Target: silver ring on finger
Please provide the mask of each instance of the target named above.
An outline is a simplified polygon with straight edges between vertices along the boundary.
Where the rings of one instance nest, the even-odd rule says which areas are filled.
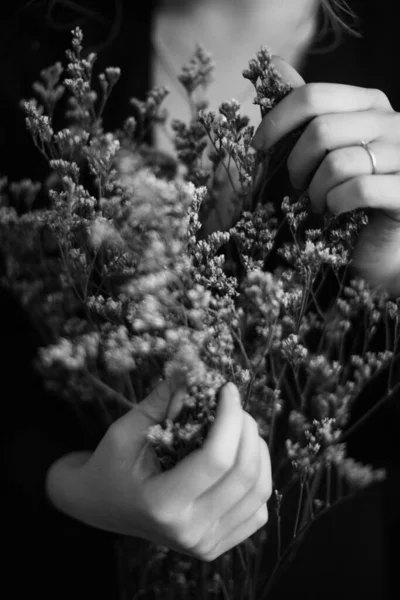
[[[364,141],[361,141],[361,146],[365,149],[369,156],[371,162],[372,168],[372,174],[376,174],[377,172],[377,163],[375,154],[373,152],[370,147],[369,143]]]

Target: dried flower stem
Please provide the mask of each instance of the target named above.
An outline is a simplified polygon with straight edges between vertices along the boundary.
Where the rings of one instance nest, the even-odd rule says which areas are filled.
[[[309,505],[312,511],[312,503],[316,497],[318,493],[322,479],[323,469],[321,465],[317,470],[316,474],[314,476],[309,494],[308,495]],[[308,518],[307,513],[307,507],[305,506],[301,520],[299,530],[302,531],[307,523]]]
[[[326,465],[326,478],[327,482],[326,493],[326,507],[329,508],[331,504],[331,478],[332,466],[329,460]]]
[[[311,279],[311,274],[312,273],[308,272],[303,290],[301,305],[299,311],[296,322],[296,333],[298,332],[303,318],[306,310],[308,300],[310,293],[312,280]]]
[[[127,410],[132,410],[132,404],[121,394],[117,392],[112,388],[96,377],[89,372],[86,372],[85,375],[90,382],[101,391],[108,397],[113,400],[117,402],[121,407]]]
[[[221,155],[221,152],[217,147],[214,140],[211,135],[210,131],[209,131],[205,128],[207,135],[210,140],[213,147],[218,156],[220,156],[220,161],[227,175],[227,177],[231,185],[232,189],[237,196],[239,195],[234,183],[230,172],[229,169]]]
[[[400,383],[399,383],[391,389],[390,393],[387,394],[382,398],[365,413],[363,415],[355,424],[345,431],[335,443],[339,444],[344,442],[354,433],[367,421],[385,404],[394,396],[400,391]]]
[[[297,533],[300,515],[303,499],[303,495],[305,483],[305,479],[306,475],[302,474],[300,480],[300,488],[298,504],[293,534],[293,539],[297,538]]]
[[[389,371],[388,380],[387,393],[390,394],[392,390],[394,370],[395,363],[396,351],[398,346],[399,338],[399,320],[397,316],[396,318],[394,335],[393,348],[393,354],[391,360]]]

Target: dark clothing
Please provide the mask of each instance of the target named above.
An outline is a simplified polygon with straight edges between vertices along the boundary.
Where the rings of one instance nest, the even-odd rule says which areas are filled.
[[[259,598],[271,600],[284,600],[294,597],[295,592],[298,598],[333,600],[340,598],[358,598],[386,600],[399,598],[400,593],[398,580],[397,547],[400,534],[399,503],[400,499],[398,480],[400,473],[398,469],[386,482],[371,485],[353,496],[343,499],[332,508],[317,517],[305,535],[300,537],[285,559],[268,593],[261,591]]]
[[[52,462],[67,452],[90,447],[73,412],[61,401],[46,394],[31,365],[39,341],[25,314],[8,294],[0,292],[0,339],[2,358],[2,408],[3,477],[6,481],[2,530],[3,555],[9,560],[3,565],[10,599],[37,596],[42,600],[76,598],[112,600],[117,588],[112,536],[85,526],[57,512],[46,499],[44,491],[45,474]],[[296,592],[296,597],[329,597],[329,589],[335,590],[335,597],[388,597],[388,567],[393,559],[393,539],[399,540],[398,494],[397,473],[384,485],[378,485],[343,503],[315,523],[300,549],[283,566],[278,585],[271,598],[287,598]],[[63,59],[65,50],[69,45],[73,14],[46,15],[33,3],[20,2],[13,3],[13,9],[5,9],[0,38],[0,60],[2,75],[0,82],[0,171],[12,180],[27,178],[42,180],[48,170],[25,130],[23,117],[17,106],[19,99],[32,97],[31,86],[43,68]],[[387,94],[395,109],[400,110],[400,83],[397,73],[398,43],[398,0],[353,0],[348,2],[358,16],[362,39],[345,35],[331,52],[322,52],[326,39],[319,42],[319,52],[308,54],[301,72],[307,81],[341,82],[359,86],[380,88]],[[87,18],[83,25],[86,43],[95,51],[109,35],[116,17],[118,32],[101,51],[96,69],[119,65],[123,76],[116,87],[104,116],[105,128],[114,129],[129,112],[129,97],[143,97],[150,84],[149,72],[151,11],[153,3],[123,0],[122,15],[114,14],[113,2],[86,2],[104,16],[102,23]],[[384,464],[399,458],[399,410],[393,402],[389,411],[386,406],[350,444],[352,453],[359,459]],[[49,22],[51,16],[58,24],[69,20],[71,25],[57,31]],[[363,400],[373,403],[373,396]]]
[[[2,385],[1,389],[2,411],[1,427],[3,474],[6,484],[2,496],[2,534],[3,554],[6,558],[3,568],[3,585],[10,600],[23,599],[31,595],[44,599],[50,598],[65,599],[114,598],[117,586],[112,536],[83,525],[53,509],[45,495],[45,479],[47,470],[53,462],[68,452],[85,449],[88,442],[73,411],[58,399],[45,392],[42,384],[32,365],[39,339],[32,325],[13,297],[0,289],[0,329]]]

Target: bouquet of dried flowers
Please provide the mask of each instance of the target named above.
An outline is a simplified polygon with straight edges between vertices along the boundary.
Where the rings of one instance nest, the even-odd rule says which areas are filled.
[[[82,32],[75,28],[66,71],[59,63],[43,71],[34,91],[40,99],[22,103],[35,146],[48,160],[53,173],[47,185],[49,205],[39,210],[30,210],[41,185],[27,180],[10,184],[3,179],[0,190],[0,240],[5,263],[1,282],[16,293],[46,340],[36,361],[47,386],[78,408],[85,403],[97,403],[101,408],[103,429],[147,395],[165,376],[183,379],[186,389],[185,406],[177,418],[152,427],[147,434],[165,470],[202,444],[213,421],[220,386],[231,380],[239,387],[245,408],[255,418],[272,454],[274,490],[270,523],[262,531],[209,565],[177,556],[166,548],[149,545],[145,553],[130,554],[129,567],[141,574],[140,590],[131,590],[131,597],[160,598],[168,585],[173,597],[251,598],[270,581],[284,551],[317,514],[357,487],[383,477],[385,472],[357,463],[345,453],[350,409],[361,392],[377,374],[387,373],[387,389],[377,405],[382,405],[398,388],[393,375],[399,332],[399,307],[383,292],[349,276],[349,261],[356,236],[368,217],[359,211],[338,219],[327,215],[315,223],[309,213],[306,193],[283,197],[279,203],[268,201],[268,183],[272,172],[294,140],[290,136],[267,157],[250,150],[253,128],[234,99],[221,104],[218,115],[195,101],[195,89],[209,85],[213,67],[211,57],[199,46],[180,76],[192,107],[192,122],[172,121],[177,159],[169,158],[146,143],[148,133],[154,124],[163,125],[168,117],[161,108],[167,89],[149,91],[145,101],[131,99],[132,113],[117,132],[104,132],[101,113],[121,73],[115,66],[106,69],[95,86],[93,79],[94,54],[83,55]],[[253,83],[262,117],[290,91],[274,68],[268,50],[263,47],[242,75]],[[218,194],[213,182],[224,173],[232,188],[227,203],[232,227],[217,231],[211,220]],[[60,100],[67,98],[69,127],[56,131],[52,120]],[[275,549],[270,569],[260,567],[264,544]],[[298,496],[295,510],[285,515],[285,500],[294,487]],[[285,518],[291,527],[290,536],[280,535]]]

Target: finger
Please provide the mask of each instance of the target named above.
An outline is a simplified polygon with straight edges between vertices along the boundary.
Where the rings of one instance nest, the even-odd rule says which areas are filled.
[[[186,388],[182,387],[175,392],[172,396],[169,402],[167,411],[166,418],[171,420],[175,420],[178,416],[184,405],[184,403],[187,397],[187,393]]]
[[[399,138],[398,127],[394,127],[394,113],[387,113],[375,111],[366,111],[353,113],[323,115],[312,120],[303,133],[289,156],[287,164],[292,185],[297,189],[305,189],[309,182],[311,177],[328,152],[341,148],[359,145],[362,140],[369,142],[380,139],[396,142]]]
[[[155,493],[161,490],[164,498],[160,498],[160,502],[165,503],[167,499],[172,504],[179,508],[179,506],[186,507],[228,473],[230,469],[234,466],[239,448],[244,418],[244,412],[242,408],[239,392],[234,384],[229,383],[222,388],[214,422],[207,438],[202,448],[194,451],[180,462],[172,469],[157,475],[153,482],[149,481],[149,485],[154,487]]]
[[[392,218],[396,220],[400,220],[400,173],[388,175],[365,175],[351,179],[341,184],[329,191],[327,195],[327,207],[335,216],[358,208],[370,208],[382,210]]]
[[[220,521],[220,531],[225,532],[231,530],[240,525],[248,516],[253,514],[264,504],[269,500],[272,492],[272,482],[270,456],[267,444],[263,439],[259,437],[258,441],[260,448],[260,463],[259,476],[253,488],[249,490],[245,497],[238,503],[232,507],[229,511],[225,513]]]
[[[200,548],[201,556],[202,560],[211,561],[216,559],[217,557],[246,540],[267,523],[268,519],[268,512],[267,505],[263,504],[248,520],[242,523],[225,538],[219,542],[214,547],[208,548]]]
[[[263,119],[253,138],[256,142],[255,147],[260,150],[267,150],[281,139],[285,135],[303,125],[315,117],[326,114],[353,112],[373,110],[393,111],[386,96],[379,90],[350,86],[342,84],[320,83],[310,83],[295,89],[272,109]]]
[[[286,61],[281,57],[277,55],[272,55],[272,62],[274,66],[278,72],[284,82],[289,84],[296,88],[301,86],[305,84],[305,81],[299,73]]]
[[[325,210],[326,206],[326,199],[329,192],[341,184],[352,178],[365,175],[371,175],[373,166],[371,159],[366,150],[362,146],[358,145],[343,148],[329,152],[317,170],[308,188],[308,192],[313,209],[317,212],[321,212]],[[394,145],[381,142],[372,142],[369,147],[375,158],[376,164],[375,169],[378,174],[388,174],[400,171],[400,145]]]
[[[220,513],[220,518],[214,535],[218,536],[220,542],[225,538],[242,523],[248,520],[249,516],[253,515],[264,504],[265,504],[271,495],[272,489],[271,468],[269,452],[267,445],[263,439],[258,436],[258,442],[260,457],[260,466],[258,479],[254,485],[241,500],[240,500],[229,510],[224,513]],[[211,528],[204,533],[204,539],[211,539],[213,529]]]
[[[297,71],[288,63],[281,57],[277,55],[272,55],[272,63],[284,82],[291,85],[294,89],[295,88],[305,85],[305,81]],[[263,131],[259,127],[254,136],[251,144],[254,149],[261,149],[264,141],[263,138]],[[258,138],[260,139],[258,144]]]
[[[136,405],[123,416],[118,419],[114,424],[114,429],[118,429],[119,440],[119,444],[122,449],[124,446],[134,459],[136,449],[142,447],[147,438],[147,433],[150,426],[161,422],[166,416],[171,398],[178,392],[177,383],[174,379],[166,379],[159,385],[142,401]]]
[[[260,477],[261,459],[258,427],[256,421],[245,411],[241,440],[239,450],[234,468],[223,478],[196,500],[195,509],[200,521],[204,523],[204,519],[211,523],[218,521],[245,497],[254,486]],[[255,511],[253,506],[250,515]]]

